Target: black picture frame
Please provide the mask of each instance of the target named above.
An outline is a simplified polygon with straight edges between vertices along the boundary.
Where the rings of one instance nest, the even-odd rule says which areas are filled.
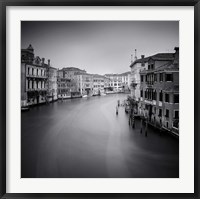
[[[198,168],[200,158],[198,157],[199,152],[199,148],[198,144],[200,135],[198,135],[199,125],[198,126],[199,106],[198,104],[199,100],[199,94],[198,89],[200,86],[200,80],[197,79],[200,74],[198,67],[200,67],[199,57],[200,37],[199,39],[200,31],[200,0],[92,0],[58,0],[60,1],[52,0],[40,0],[42,1],[34,0],[0,0],[0,10],[1,15],[0,18],[1,22],[0,31],[0,52],[1,56],[0,73],[0,142],[0,197],[3,198],[72,198],[142,198],[162,198],[169,199],[176,198],[195,199],[200,198],[199,189],[199,166]],[[195,62],[194,75],[195,79],[190,81],[194,81],[195,94],[194,99],[195,106],[194,125],[195,129],[194,136],[194,173],[194,193],[175,193],[135,193],[131,194],[129,193],[125,194],[123,193],[119,194],[115,193],[105,194],[101,193],[78,193],[56,194],[42,193],[44,194],[30,193],[26,194],[22,193],[6,193],[6,7],[9,6],[194,6],[194,21],[195,25],[194,29],[195,37],[195,45],[194,54]]]

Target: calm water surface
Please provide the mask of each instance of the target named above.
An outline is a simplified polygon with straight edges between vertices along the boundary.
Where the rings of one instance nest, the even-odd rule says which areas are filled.
[[[83,98],[56,102],[48,105],[44,105],[32,108],[29,112],[22,112],[21,137],[22,144],[21,148],[22,172],[22,177],[35,178],[54,178],[105,178],[109,177],[118,178],[126,177],[141,178],[148,178],[179,177],[179,143],[177,139],[167,134],[160,135],[153,129],[149,128],[147,137],[140,133],[140,122],[136,121],[136,128],[133,130],[128,124],[128,116],[125,114],[124,107],[119,107],[119,114],[117,117],[115,111],[118,99],[122,100],[126,99],[126,95],[122,94],[97,97]]]

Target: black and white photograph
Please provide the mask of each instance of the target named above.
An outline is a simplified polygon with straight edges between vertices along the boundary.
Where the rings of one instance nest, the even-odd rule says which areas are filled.
[[[179,21],[122,21],[21,21],[21,138],[21,178],[179,178],[179,47]]]

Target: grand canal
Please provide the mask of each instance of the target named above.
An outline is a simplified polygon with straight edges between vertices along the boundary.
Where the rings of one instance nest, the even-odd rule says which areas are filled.
[[[123,100],[127,98],[125,94],[114,94],[106,96],[74,99],[70,100],[59,101],[46,105],[31,108],[29,112],[22,112],[21,117],[22,121],[21,126],[21,149],[22,177],[60,178],[96,178],[119,177],[148,178],[179,177],[179,140],[170,135],[166,134],[161,135],[153,129],[149,128],[147,137],[140,133],[140,122],[136,120],[136,126],[133,130],[128,124],[128,117],[125,112],[123,107],[119,107],[119,114],[116,116],[115,109],[117,104],[117,100]]]

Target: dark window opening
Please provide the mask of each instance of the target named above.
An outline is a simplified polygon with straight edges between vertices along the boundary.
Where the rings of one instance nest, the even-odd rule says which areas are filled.
[[[169,94],[165,94],[165,102],[168,102],[169,104]]]
[[[166,74],[165,78],[167,82],[168,81],[173,81],[173,74]]]
[[[169,118],[169,111],[170,110],[166,109],[166,113],[165,117],[168,118]]]
[[[159,109],[159,115],[157,116],[162,117],[162,109]]]
[[[160,81],[163,81],[163,73],[160,73]]]
[[[163,99],[163,95],[162,90],[159,94],[159,101],[161,101],[162,103]]]
[[[140,91],[141,97],[143,97],[143,90]]]
[[[175,114],[174,117],[175,119],[179,119],[179,111],[175,111],[174,114]]]
[[[174,94],[174,103],[179,103],[179,94]]]

